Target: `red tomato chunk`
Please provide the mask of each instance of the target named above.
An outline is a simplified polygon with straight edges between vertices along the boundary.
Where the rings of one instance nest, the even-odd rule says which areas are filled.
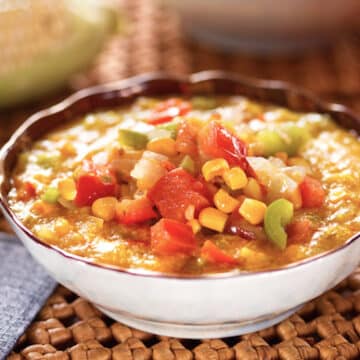
[[[196,240],[193,233],[191,228],[187,225],[172,219],[167,219],[163,218],[157,223],[151,227],[151,245],[154,252],[159,255],[169,255],[176,254],[180,253],[190,255],[193,253],[197,246]]]
[[[118,205],[116,210],[116,214],[117,220],[121,223],[129,225],[140,223],[156,218],[157,216],[156,212],[153,209],[152,203],[146,198],[137,199],[133,200],[125,199],[121,201]]]
[[[206,155],[213,158],[224,158],[232,166],[239,166],[250,175],[254,174],[246,159],[247,151],[247,147],[244,142],[232,134],[225,128],[218,123],[213,121],[202,130],[199,135],[199,146],[202,152]]]
[[[211,263],[222,264],[233,265],[237,265],[238,261],[232,257],[228,255],[215,245],[212,241],[208,240],[207,239],[201,249],[201,256]]]
[[[158,181],[148,193],[148,197],[155,205],[163,217],[185,222],[185,211],[189,205],[193,205],[196,213],[203,208],[209,205],[209,202],[206,197],[206,190],[203,183],[196,179],[186,171],[180,168],[178,168],[171,171],[158,180]]]
[[[22,201],[27,201],[36,196],[37,193],[35,185],[28,181],[24,181],[19,188],[19,196],[18,194],[19,199],[24,200]]]
[[[176,150],[181,153],[184,154],[194,157],[198,156],[197,139],[197,129],[196,129],[188,123],[184,121],[181,125],[176,138]]]
[[[76,197],[74,201],[75,205],[80,206],[91,206],[93,202],[97,199],[102,197],[111,196],[115,195],[116,189],[116,181],[115,177],[111,172],[106,169],[101,167],[97,167],[90,162],[84,162],[83,167],[81,173],[76,182]]]
[[[185,115],[187,113],[191,110],[191,105],[189,102],[176,98],[172,98],[158,103],[153,112],[151,116],[148,120],[148,123],[155,125],[171,121],[174,117],[179,116]]]
[[[306,176],[302,183],[299,186],[302,198],[302,204],[304,208],[317,208],[321,207],[324,203],[325,199],[325,192],[320,181],[317,180],[308,176]]]
[[[286,231],[288,235],[288,243],[297,244],[302,244],[307,242],[311,239],[311,235],[312,235],[314,231],[312,222],[308,219],[298,219],[300,220],[296,220],[288,225]]]

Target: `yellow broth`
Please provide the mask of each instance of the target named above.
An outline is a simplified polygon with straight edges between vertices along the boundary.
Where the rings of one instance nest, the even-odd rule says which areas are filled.
[[[90,159],[100,163],[112,160],[117,164],[117,199],[132,199],[147,195],[147,189],[139,188],[139,183],[131,177],[131,172],[146,148],[138,150],[122,146],[119,142],[119,129],[129,129],[148,134],[159,126],[148,124],[147,120],[162,99],[141,98],[129,107],[89,114],[49,133],[33,143],[32,147],[20,155],[11,180],[12,187],[8,195],[10,207],[19,219],[42,241],[95,262],[130,268],[141,268],[169,273],[196,274],[227,271],[236,267],[242,270],[255,270],[277,268],[293,262],[316,255],[339,246],[360,231],[360,144],[356,135],[341,128],[326,115],[297,113],[271,105],[255,103],[241,97],[188,98],[193,108],[185,114],[178,116],[176,120],[193,122],[200,129],[214,119],[219,122],[247,144],[249,154],[256,157],[261,150],[256,142],[256,134],[263,129],[275,128],[281,124],[290,123],[308,128],[311,138],[300,146],[296,154],[285,159],[288,165],[304,160],[310,174],[321,183],[325,193],[325,202],[320,208],[295,208],[293,219],[303,218],[310,219],[313,231],[306,241],[289,243],[283,251],[262,235],[252,240],[239,235],[216,231],[200,226],[200,231],[194,235],[197,246],[191,255],[182,253],[160,254],[152,250],[150,229],[162,216],[141,223],[128,225],[120,222],[115,218],[105,220],[95,214],[91,206],[76,206],[73,201],[59,197],[54,201],[48,202],[43,200],[47,188],[58,189],[60,179],[76,179],[83,160]],[[211,240],[219,249],[238,261],[236,266],[208,260],[201,255],[201,247],[205,240]],[[166,158],[175,168],[179,166],[184,154],[165,148]],[[195,160],[197,175],[201,174],[201,167],[208,159],[200,154]],[[218,178],[212,185],[229,190]],[[235,198],[245,198],[241,191],[229,192]],[[270,158],[284,159],[284,154],[278,153]],[[263,202],[267,207],[273,199],[264,198]],[[28,182],[33,186],[33,190],[24,188]],[[263,223],[256,225],[262,231]]]

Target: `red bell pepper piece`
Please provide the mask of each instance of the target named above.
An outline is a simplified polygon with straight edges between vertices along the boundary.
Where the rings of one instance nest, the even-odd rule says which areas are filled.
[[[22,183],[19,189],[18,194],[19,199],[26,201],[36,196],[36,189],[35,185],[28,181],[26,181]]]
[[[313,224],[309,219],[303,218],[305,219],[299,219],[294,221],[287,226],[286,231],[288,235],[288,243],[291,244],[303,244],[311,240],[311,235],[312,235],[314,231]]]
[[[306,176],[303,181],[299,186],[301,194],[302,200],[302,206],[305,208],[317,208],[321,207],[324,203],[325,199],[325,191],[322,186],[322,184],[316,179]]]
[[[202,184],[203,188],[201,190],[201,194],[206,198],[207,198],[210,204],[214,204],[213,203],[214,196],[219,189],[214,184],[207,182],[206,181],[202,175],[201,175],[196,179]]]
[[[141,223],[152,219],[157,218],[157,215],[153,208],[153,206],[149,199],[145,198],[135,199],[134,200],[126,199],[122,200],[118,205],[116,211],[116,217],[119,222],[125,224],[129,225]]]
[[[185,115],[187,113],[191,110],[191,105],[189,102],[176,98],[172,98],[161,102],[156,105],[150,117],[147,122],[154,125],[165,123],[171,121],[174,117],[179,116]]]
[[[251,176],[254,176],[254,171],[250,166],[246,158],[247,152],[247,147],[245,143],[226,129],[216,121],[211,121],[199,134],[198,140],[199,142],[199,146],[202,152],[206,155],[213,158],[224,158],[232,166],[239,166]]]
[[[76,196],[74,200],[75,205],[80,206],[90,206],[96,199],[107,196],[111,196],[115,195],[116,189],[116,179],[113,173],[104,167],[100,166],[96,166],[91,162],[85,161],[79,177],[76,182]]]
[[[148,197],[155,205],[163,217],[185,222],[185,217],[184,212],[189,205],[194,205],[196,213],[203,208],[209,206],[209,202],[206,196],[206,191],[203,183],[199,181],[186,171],[180,168],[176,168],[160,178],[148,193]]]
[[[151,247],[155,254],[162,255],[172,255],[180,253],[190,255],[194,252],[197,246],[196,240],[191,228],[187,225],[175,220],[163,218],[150,228],[151,236]]]
[[[212,241],[208,240],[206,240],[203,245],[201,249],[201,257],[205,258],[209,262],[218,264],[237,265],[238,261],[232,257],[228,255],[215,245]]]

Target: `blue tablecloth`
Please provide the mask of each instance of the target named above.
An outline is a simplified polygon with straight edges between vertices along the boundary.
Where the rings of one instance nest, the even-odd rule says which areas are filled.
[[[0,359],[3,360],[12,349],[20,335],[22,335],[27,327],[31,322],[55,288],[56,282],[46,273],[44,269],[33,260],[17,238],[6,234],[0,233]]]

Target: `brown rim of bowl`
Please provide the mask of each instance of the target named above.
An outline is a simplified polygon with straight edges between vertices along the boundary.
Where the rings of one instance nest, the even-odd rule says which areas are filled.
[[[328,114],[342,126],[355,131],[360,135],[360,118],[342,105],[323,102],[313,94],[281,81],[252,79],[233,73],[215,70],[209,70],[196,73],[186,76],[175,76],[163,73],[144,74],[116,82],[97,86],[78,91],[61,102],[49,108],[36,113],[27,119],[17,130],[3,147],[0,152],[0,205],[19,230],[29,237],[36,243],[58,253],[67,258],[93,266],[126,274],[149,277],[190,280],[219,279],[227,279],[240,276],[252,276],[280,272],[306,265],[343,250],[360,238],[360,233],[356,234],[339,247],[327,251],[312,257],[288,264],[276,269],[253,271],[242,271],[237,269],[227,272],[197,275],[184,275],[165,273],[143,269],[125,268],[94,262],[85,258],[72,254],[42,241],[23,225],[8,206],[7,196],[10,186],[10,174],[18,154],[21,150],[26,148],[34,140],[60,124],[92,111],[124,105],[131,102],[138,96],[193,95],[242,95],[258,101],[268,102],[297,111],[306,112],[315,112]]]

